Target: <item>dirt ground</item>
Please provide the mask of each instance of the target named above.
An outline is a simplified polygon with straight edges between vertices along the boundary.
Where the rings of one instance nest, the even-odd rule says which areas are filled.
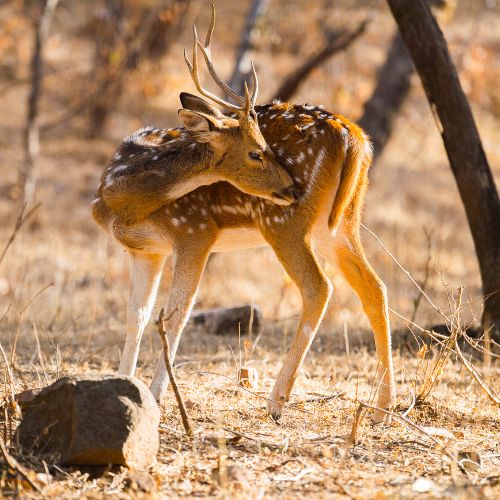
[[[262,308],[265,320],[262,336],[214,335],[190,328],[183,336],[176,361],[177,378],[196,435],[192,442],[185,436],[172,393],[162,402],[161,449],[155,466],[143,476],[118,469],[93,470],[49,469],[18,457],[44,489],[39,494],[0,460],[0,495],[15,495],[17,489],[25,498],[169,498],[197,496],[248,498],[341,498],[500,498],[500,412],[454,354],[450,357],[425,403],[412,408],[405,419],[396,418],[390,427],[372,425],[370,411],[357,426],[357,440],[352,439],[353,421],[360,401],[372,402],[376,360],[369,326],[356,297],[334,269],[327,269],[335,291],[319,334],[313,344],[281,420],[277,424],[265,414],[265,404],[300,315],[300,297],[269,248],[215,255],[208,265],[198,296],[196,308],[254,303]],[[177,126],[178,92],[194,90],[182,60],[182,47],[190,45],[190,33],[187,29],[157,66],[140,68],[127,88],[102,138],[87,140],[84,115],[41,136],[42,149],[37,171],[40,206],[32,223],[24,225],[0,265],[0,342],[9,360],[17,336],[13,380],[15,392],[46,385],[65,373],[112,372],[117,368],[124,335],[129,268],[125,252],[100,231],[90,217],[90,204],[103,168],[122,138],[143,125]],[[447,159],[418,78],[414,77],[411,93],[397,120],[392,138],[372,171],[364,221],[419,283],[425,282],[426,292],[448,317],[454,317],[458,287],[464,286],[461,313],[464,325],[477,325],[481,314],[480,280],[471,236]],[[500,110],[500,12],[476,8],[474,2],[459,2],[456,11],[445,13],[441,22],[472,106],[498,187],[500,180],[500,148],[498,137]],[[369,14],[372,20],[365,35],[347,51],[325,64],[302,86],[295,100],[319,103],[356,121],[371,90],[395,26],[384,2],[339,2],[327,21],[354,24]],[[398,398],[397,415],[403,415],[437,360],[439,345],[426,352],[414,339],[405,317],[424,328],[443,321],[369,231],[362,235],[371,262],[388,287],[394,332],[394,359]],[[19,211],[13,195],[17,169],[23,160],[22,142],[30,49],[29,23],[14,22],[18,1],[0,8],[3,29],[17,38],[15,83],[0,75],[0,251],[11,234]],[[323,2],[287,1],[275,1],[258,41],[262,104],[289,70],[321,44],[320,21],[324,11]],[[91,51],[89,40],[74,34],[79,21],[64,1],[46,51],[49,65],[41,114],[47,121],[68,107],[85,88]],[[220,1],[216,51],[221,73],[228,75],[248,2]],[[152,320],[144,336],[137,377],[149,383],[161,344]],[[495,391],[500,392],[500,365],[496,357],[485,367],[478,352],[469,348],[465,352]],[[257,369],[259,384],[249,391],[237,387],[237,370],[242,363]],[[298,43],[292,20],[307,10],[308,43]],[[10,390],[6,374],[1,389],[0,433],[5,437],[5,402]],[[207,14],[196,1],[189,22],[207,25]],[[168,290],[161,288],[154,317],[165,302]],[[415,336],[427,337],[412,326]]]

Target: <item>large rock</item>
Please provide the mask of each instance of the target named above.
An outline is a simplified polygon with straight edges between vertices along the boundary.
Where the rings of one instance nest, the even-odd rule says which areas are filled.
[[[121,375],[101,375],[87,374],[62,378],[44,389],[23,407],[23,416],[17,431],[17,438],[23,452],[36,454],[50,463],[58,463],[78,465],[99,465],[112,464],[123,465],[133,468],[142,469],[152,465],[159,447],[159,428],[160,411],[149,389],[140,381],[134,378]]]

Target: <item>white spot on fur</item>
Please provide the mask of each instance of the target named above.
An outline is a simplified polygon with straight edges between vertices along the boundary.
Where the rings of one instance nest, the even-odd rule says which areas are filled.
[[[171,221],[174,226],[178,227],[180,224],[179,220],[176,218],[172,218],[172,220]]]
[[[317,155],[314,163],[312,169],[312,174],[310,179],[306,190],[306,194],[309,195],[314,187],[326,154],[326,148],[322,147]]]

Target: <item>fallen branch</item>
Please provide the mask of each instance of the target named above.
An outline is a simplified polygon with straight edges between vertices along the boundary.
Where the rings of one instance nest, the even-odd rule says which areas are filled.
[[[187,435],[189,438],[193,438],[193,433],[185,407],[181,396],[178,387],[170,361],[170,355],[169,357],[170,349],[166,331],[166,321],[171,318],[166,318],[164,308],[161,309],[158,322],[158,328],[163,347],[164,359],[167,371],[170,381],[180,412],[183,425]]]

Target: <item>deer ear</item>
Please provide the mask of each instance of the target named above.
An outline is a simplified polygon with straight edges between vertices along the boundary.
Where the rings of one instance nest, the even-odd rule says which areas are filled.
[[[189,93],[183,92],[179,95],[183,108],[193,111],[200,112],[218,118],[222,118],[223,116],[221,112],[215,107],[210,103],[199,97]]]
[[[197,142],[204,143],[214,141],[219,134],[220,128],[220,123],[218,119],[212,116],[202,113],[185,109],[180,109],[178,112],[179,116],[185,127],[191,134]]]

